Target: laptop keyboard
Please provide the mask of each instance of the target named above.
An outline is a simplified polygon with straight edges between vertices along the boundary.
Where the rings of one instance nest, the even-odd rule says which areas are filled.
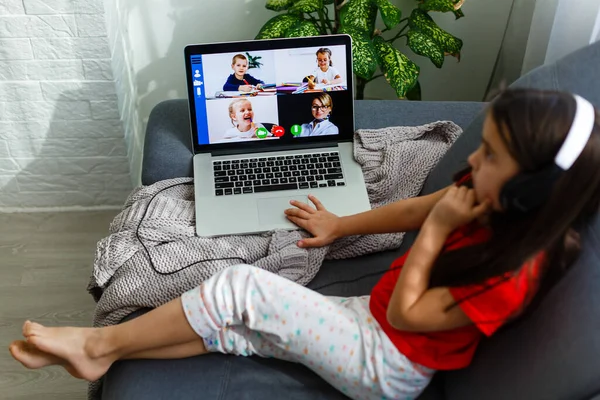
[[[234,160],[218,161],[213,161],[213,170],[216,196],[249,194],[274,191],[321,188],[339,186],[344,186],[345,182],[338,152],[317,153],[311,154],[279,156],[256,158],[243,158]]]

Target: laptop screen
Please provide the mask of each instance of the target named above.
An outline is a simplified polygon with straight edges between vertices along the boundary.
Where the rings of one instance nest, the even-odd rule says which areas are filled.
[[[349,37],[343,35],[312,38],[269,40],[190,46],[186,47],[186,61],[191,122],[196,148],[202,150],[219,148],[238,147],[241,142],[246,146],[267,146],[271,143],[289,144],[330,139],[340,140],[350,138],[354,130],[352,80],[352,57]]]

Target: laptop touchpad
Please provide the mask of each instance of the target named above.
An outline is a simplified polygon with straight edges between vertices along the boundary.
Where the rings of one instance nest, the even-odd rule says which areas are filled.
[[[285,217],[284,210],[294,207],[290,204],[290,200],[295,200],[307,203],[309,203],[307,196],[301,195],[296,196],[278,197],[259,199],[257,201],[259,219],[260,225],[278,225],[288,223],[292,223]]]

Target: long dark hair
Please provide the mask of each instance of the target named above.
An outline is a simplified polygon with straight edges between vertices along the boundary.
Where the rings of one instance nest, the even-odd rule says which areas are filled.
[[[598,211],[600,203],[600,118],[597,110],[593,133],[581,154],[570,169],[561,173],[545,203],[537,209],[526,214],[519,214],[507,212],[493,212],[490,217],[491,239],[480,244],[444,252],[440,255],[432,271],[430,282],[431,287],[453,287],[485,283],[494,277],[506,277],[519,271],[526,262],[544,250],[545,260],[541,274],[535,283],[538,289],[526,304],[537,304],[548,290],[563,274],[579,253],[579,237],[576,230],[578,225]],[[571,126],[576,108],[576,103],[572,95],[560,92],[525,89],[513,89],[502,92],[491,104],[488,111],[512,157],[518,162],[522,173],[538,171],[552,164]],[[466,175],[470,170],[466,169],[457,174],[456,179]],[[482,292],[490,288],[483,285]]]

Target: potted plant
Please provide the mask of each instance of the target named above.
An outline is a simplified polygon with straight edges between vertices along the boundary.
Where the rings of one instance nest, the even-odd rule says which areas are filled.
[[[398,98],[420,100],[419,66],[400,51],[394,47],[394,42],[402,38],[406,38],[408,46],[415,54],[429,58],[436,67],[441,68],[447,55],[455,56],[459,61],[462,41],[439,27],[430,16],[429,12],[453,12],[457,20],[464,16],[461,7],[465,0],[415,0],[415,7],[408,17],[402,18],[402,11],[388,0],[266,0],[266,8],[280,13],[264,24],[255,39],[314,36],[341,33],[351,35],[353,43],[353,65],[356,78],[356,99],[363,99],[365,87],[371,81],[383,76],[395,90]],[[375,28],[378,11],[385,27],[381,29]],[[383,34],[389,31],[392,36],[386,39]],[[378,67],[382,73],[375,75]],[[329,10],[333,8],[333,16]]]

